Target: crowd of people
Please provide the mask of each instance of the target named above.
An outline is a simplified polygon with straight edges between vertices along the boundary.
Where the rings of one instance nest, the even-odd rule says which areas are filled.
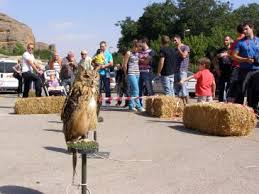
[[[245,95],[247,94],[247,103],[256,110],[258,105],[259,97],[259,84],[254,80],[258,80],[259,74],[259,38],[255,36],[254,27],[251,22],[245,22],[237,26],[238,37],[233,42],[230,36],[224,36],[224,47],[219,50],[213,61],[205,57],[198,59],[199,71],[190,77],[186,77],[189,66],[189,62],[190,50],[189,46],[183,43],[179,35],[175,35],[171,37],[164,35],[161,38],[161,47],[159,53],[159,62],[155,71],[154,66],[154,61],[153,59],[156,54],[149,46],[149,42],[147,38],[132,41],[131,48],[123,52],[123,60],[120,64],[116,65],[117,70],[116,74],[117,90],[118,96],[137,97],[126,101],[124,107],[128,107],[132,111],[137,111],[141,112],[145,111],[143,107],[142,98],[145,89],[145,95],[150,96],[154,95],[152,80],[155,76],[160,76],[165,95],[181,97],[185,105],[188,103],[188,90],[186,86],[186,82],[193,78],[197,80],[196,89],[196,95],[198,98],[198,102],[208,102],[212,101],[216,93],[216,85],[218,92],[218,99],[221,103],[223,101],[243,104]],[[81,50],[81,59],[77,64],[74,53],[70,51],[65,58],[61,59],[57,53],[55,53],[49,63],[49,69],[59,71],[62,86],[71,88],[76,72],[82,68],[88,70],[92,70],[98,66],[100,78],[100,91],[104,89],[107,107],[111,104],[110,73],[113,62],[112,54],[107,49],[107,43],[101,40],[100,47],[93,58],[89,57],[86,50]],[[33,54],[34,44],[28,44],[27,51],[22,55],[21,65],[14,66],[16,77],[20,83],[23,79],[24,84],[23,97],[27,97],[31,83],[33,80],[36,93],[36,96],[41,96],[41,81],[40,76],[44,72],[35,62]],[[216,68],[216,74],[211,73],[211,63]],[[22,87],[19,83],[18,93],[21,94]],[[121,106],[122,101],[118,100],[116,106]],[[172,43],[175,47],[170,47]]]

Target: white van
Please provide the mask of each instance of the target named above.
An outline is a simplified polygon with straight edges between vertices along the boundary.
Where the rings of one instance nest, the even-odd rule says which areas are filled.
[[[14,66],[18,63],[16,62],[18,61],[9,59],[1,58],[0,59],[0,91],[13,90],[17,90],[18,86],[18,81],[17,79],[13,77],[13,71],[14,73],[13,66]]]

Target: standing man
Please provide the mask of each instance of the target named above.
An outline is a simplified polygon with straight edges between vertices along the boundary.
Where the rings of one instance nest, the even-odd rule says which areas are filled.
[[[225,36],[224,39],[224,47],[218,50],[216,57],[218,63],[217,64],[216,72],[219,78],[218,86],[219,90],[219,102],[227,101],[226,100],[226,98],[224,97],[228,90],[229,86],[232,68],[231,69],[232,63],[232,61],[229,51],[232,41],[230,37],[231,36]]]
[[[179,83],[182,80],[187,78],[187,74],[189,63],[189,56],[190,50],[189,46],[186,45],[181,42],[181,38],[178,34],[173,37],[173,41],[176,47],[175,49],[176,55],[176,66],[175,83]],[[188,91],[187,87],[185,83],[181,84],[183,85],[177,84],[175,84],[176,94],[178,96],[181,98],[182,98],[184,104],[187,104],[188,102]]]
[[[68,91],[70,90],[75,77],[75,72],[77,68],[77,64],[75,59],[74,54],[72,51],[69,51],[66,57],[62,59],[61,66],[60,75],[62,87],[63,85],[66,89]]]
[[[78,66],[82,67],[84,70],[93,70],[93,67],[91,63],[92,63],[92,59],[89,55],[88,57],[88,54],[86,50],[82,50],[81,53],[81,59],[79,63],[78,62]]]
[[[162,75],[161,76],[161,80],[165,95],[172,96],[174,96],[174,74],[176,70],[175,59],[175,49],[169,47],[170,39],[168,36],[163,35],[161,39],[161,44],[162,46],[160,50],[160,58],[158,68],[158,76]]]
[[[246,79],[247,74],[254,71],[259,69],[259,38],[254,35],[254,26],[251,21],[247,21],[243,23],[243,29],[245,36],[243,39],[239,40],[234,49],[233,56],[234,59],[240,62],[240,67],[239,71],[238,80],[239,87],[243,87],[244,80]],[[237,97],[236,102],[240,104],[243,104],[244,100],[245,91],[243,91],[241,95]]]
[[[230,82],[228,91],[227,96],[227,101],[232,103],[236,102],[236,98],[241,94],[242,90],[242,88],[238,87],[238,80],[239,66],[240,66],[238,61],[236,60],[232,60],[232,70],[230,78]],[[233,58],[232,56],[233,56],[234,49],[239,40],[243,39],[245,36],[243,32],[243,24],[239,24],[236,29],[237,31],[237,37],[231,45],[229,51],[230,56]]]
[[[139,53],[139,68],[140,72],[139,83],[139,96],[143,96],[143,88],[145,84],[147,91],[147,95],[150,96],[154,95],[152,84],[152,59],[155,54],[155,52],[150,48],[149,47],[149,40],[146,38],[142,38],[144,39],[139,40],[139,44],[142,48],[142,49]],[[142,106],[142,101],[140,98],[140,102]]]
[[[110,84],[110,67],[114,66],[113,65],[113,59],[112,54],[108,51],[107,47],[107,43],[105,41],[101,41],[100,44],[100,48],[104,53],[105,60],[105,64],[100,67],[100,72],[99,70],[100,78],[100,93],[101,95],[101,90],[104,85],[105,92],[105,96],[107,97],[111,97]],[[109,106],[111,104],[111,100],[109,99],[110,100],[106,100],[106,106]]]
[[[33,54],[34,44],[30,43],[27,46],[27,51],[23,54],[22,59],[22,76],[24,80],[24,86],[23,97],[26,98],[28,97],[29,89],[30,91],[31,83],[34,82],[35,84],[35,93],[37,97],[40,97],[41,95],[42,90],[41,89],[41,81],[39,75],[41,75],[43,72],[40,68],[35,62],[35,59]]]

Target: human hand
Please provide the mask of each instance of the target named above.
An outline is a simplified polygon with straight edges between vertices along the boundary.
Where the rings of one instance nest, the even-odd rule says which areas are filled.
[[[247,57],[246,62],[250,64],[254,63],[254,59],[252,58],[248,58]]]

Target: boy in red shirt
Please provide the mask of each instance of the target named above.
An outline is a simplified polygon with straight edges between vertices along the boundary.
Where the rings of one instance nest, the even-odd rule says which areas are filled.
[[[215,96],[215,91],[216,87],[215,80],[213,75],[209,70],[210,65],[211,63],[209,59],[207,58],[202,58],[198,60],[199,67],[199,71],[195,74],[186,78],[180,81],[181,84],[185,82],[186,81],[188,81],[193,78],[197,80],[196,87],[196,95],[198,98],[198,102],[211,102]]]

